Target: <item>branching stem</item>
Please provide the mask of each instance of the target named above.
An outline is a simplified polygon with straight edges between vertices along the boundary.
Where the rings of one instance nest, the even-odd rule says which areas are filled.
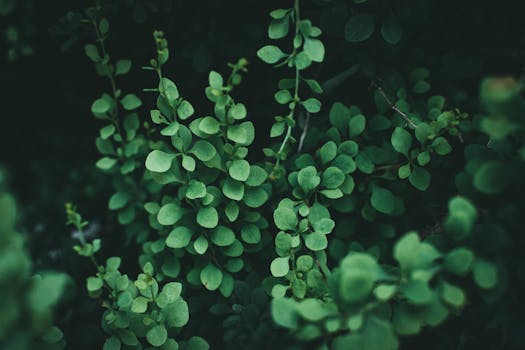
[[[403,117],[403,118],[411,127],[415,129],[417,126],[407,115],[407,114],[402,111],[396,106],[392,102],[381,87],[377,84],[374,82],[372,82],[372,86],[374,86],[380,94],[390,107],[393,110]]]

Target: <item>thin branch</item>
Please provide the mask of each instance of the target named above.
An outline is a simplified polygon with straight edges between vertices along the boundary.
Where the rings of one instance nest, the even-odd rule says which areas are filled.
[[[376,83],[372,81],[371,86],[375,87],[380,94],[384,99],[390,106],[392,110],[393,110],[403,117],[407,123],[415,129],[417,126],[407,115],[396,106],[394,105],[390,99],[386,94],[382,88]]]
[[[301,134],[300,138],[297,153],[301,152],[308,129],[309,125],[310,117],[310,112],[307,111],[306,113],[306,117],[304,127]]]

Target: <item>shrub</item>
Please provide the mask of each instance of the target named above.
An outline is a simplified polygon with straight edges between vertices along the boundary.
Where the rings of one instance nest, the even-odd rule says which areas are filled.
[[[83,47],[99,76],[107,78],[109,89],[92,102],[91,111],[101,127],[95,143],[100,155],[95,167],[112,183],[107,205],[121,228],[116,239],[97,238],[92,240],[83,232],[88,225],[72,203],[66,205],[67,223],[75,229],[81,242],[73,250],[90,261],[93,272],[84,280],[87,293],[103,308],[101,327],[106,334],[103,349],[271,349],[347,349],[382,350],[415,347],[467,349],[484,343],[487,348],[519,348],[524,342],[517,337],[523,326],[519,296],[523,286],[519,213],[523,207],[525,160],[522,114],[525,110],[521,81],[510,77],[487,77],[480,83],[480,112],[473,109],[431,85],[434,72],[407,58],[400,70],[393,70],[388,63],[370,60],[373,50],[394,51],[422,13],[406,14],[409,5],[386,2],[388,11],[372,1],[337,2],[330,11],[352,9],[341,34],[354,52],[351,66],[323,83],[314,69],[338,51],[331,35],[325,42],[325,31],[334,31],[329,21],[339,21],[336,13],[321,16],[322,24],[309,19],[308,4],[296,0],[286,8],[271,10],[266,41],[256,52],[258,63],[241,57],[228,64],[229,72],[210,71],[204,93],[207,103],[194,104],[166,67],[173,52],[163,31],[154,31],[149,63],[141,68],[152,75],[141,93],[121,82],[136,73],[131,59],[113,59],[108,41],[112,32],[106,13],[112,9],[98,4],[77,15],[94,32],[94,40]],[[263,112],[272,125],[251,116],[259,106],[238,100],[253,65],[265,72],[274,86],[273,75],[278,75],[274,104]],[[59,342],[61,331],[51,326],[50,310],[57,302],[66,277],[51,274],[52,301],[38,301],[45,304],[45,322],[34,325],[34,334]],[[341,90],[351,76],[370,97],[349,100]],[[27,285],[30,262],[22,250],[13,250],[23,271],[18,277]],[[11,237],[4,243],[21,249],[10,218],[1,228]],[[11,308],[34,307],[32,303],[9,293]],[[0,329],[2,337],[19,322],[15,315]],[[4,196],[2,208],[13,209],[10,197]],[[478,322],[491,319],[484,335]],[[100,250],[107,242],[115,247]],[[248,94],[267,93],[264,88]]]

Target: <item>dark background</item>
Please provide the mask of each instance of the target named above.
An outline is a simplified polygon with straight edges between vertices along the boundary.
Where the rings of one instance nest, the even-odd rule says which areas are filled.
[[[84,54],[83,45],[94,40],[91,28],[65,17],[68,12],[79,13],[93,2],[86,1],[25,1],[18,1],[11,12],[0,17],[0,28],[7,37],[7,28],[17,28],[21,37],[15,42],[0,38],[0,77],[2,112],[0,119],[0,162],[10,173],[10,187],[17,197],[22,211],[22,229],[28,236],[28,243],[37,268],[64,269],[80,282],[89,272],[89,267],[75,258],[71,250],[73,242],[64,223],[63,204],[73,200],[88,218],[100,222],[109,240],[119,238],[118,229],[105,210],[111,181],[93,168],[98,156],[94,142],[101,124],[90,115],[90,105],[103,91],[109,91],[108,82],[97,75],[93,66]],[[393,10],[399,15],[404,32],[401,44],[394,46],[385,45],[377,31],[366,43],[353,44],[344,41],[344,25],[355,7],[351,1],[304,1],[302,7],[303,15],[322,28],[327,55],[324,63],[313,68],[307,73],[323,82],[357,63],[373,64],[403,73],[414,67],[427,66],[433,73],[431,80],[433,91],[444,95],[454,104],[469,112],[477,111],[477,92],[480,78],[491,74],[520,76],[525,66],[525,31],[522,24],[525,17],[525,4],[521,1],[443,1],[433,0],[371,1],[359,9],[382,14]],[[235,96],[247,105],[250,119],[257,125],[257,144],[263,147],[277,106],[272,97],[278,80],[285,70],[274,70],[258,60],[255,54],[258,48],[268,43],[266,32],[270,9],[290,6],[289,2],[260,0],[202,1],[163,1],[118,0],[107,2],[105,9],[111,27],[107,47],[112,59],[129,58],[134,62],[131,73],[118,81],[119,86],[142,97],[141,117],[146,120],[153,101],[142,89],[154,85],[155,77],[139,68],[154,55],[153,30],[164,30],[169,41],[172,54],[165,73],[176,81],[182,94],[195,106],[197,116],[212,112],[212,105],[205,100],[203,92],[209,69],[227,74],[226,63],[245,56],[251,63],[245,81]],[[78,306],[61,316],[71,349],[94,348],[100,314],[95,303],[79,302],[88,298],[79,291],[69,302]],[[324,118],[332,101],[339,100],[349,105],[357,104],[365,110],[373,108],[368,78],[360,75],[347,80],[323,100],[324,108],[318,118]],[[7,51],[22,45],[31,46],[32,54],[8,60]],[[132,264],[136,257],[133,249],[128,249],[129,259]]]

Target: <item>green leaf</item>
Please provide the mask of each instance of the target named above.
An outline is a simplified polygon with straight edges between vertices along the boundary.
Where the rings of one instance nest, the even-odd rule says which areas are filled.
[[[373,188],[371,197],[370,201],[373,208],[374,208],[380,212],[386,214],[390,214],[394,212],[395,206],[395,197],[390,190],[376,186]]]
[[[194,154],[198,159],[204,162],[206,162],[212,159],[217,153],[216,149],[215,148],[212,144],[207,141],[203,140],[197,140],[189,152]]]
[[[227,138],[232,141],[243,146],[249,146],[253,141],[255,137],[255,130],[252,122],[244,122],[237,125],[232,125],[228,127],[227,134]]]
[[[307,248],[313,251],[320,251],[326,249],[328,245],[328,241],[326,235],[323,233],[317,232],[313,232],[303,236],[304,238],[305,244]]]
[[[151,171],[156,172],[162,173],[168,171],[171,167],[172,161],[175,157],[175,155],[158,150],[153,150],[155,151],[150,152],[146,159],[145,164],[146,168]]]
[[[320,111],[321,107],[321,103],[318,99],[314,98],[309,98],[306,100],[301,102],[301,103],[306,110],[311,113],[317,113]]]
[[[316,188],[321,182],[321,178],[317,174],[316,168],[312,166],[308,166],[300,170],[297,177],[297,181],[301,188],[303,189],[304,193],[308,193]]]
[[[352,157],[345,154],[341,154],[336,157],[332,163],[332,166],[339,168],[342,172],[346,174],[354,172],[356,169],[356,162]],[[359,156],[364,153],[358,153],[357,158],[355,159],[359,159]]]
[[[449,154],[452,150],[452,148],[449,143],[446,139],[442,137],[438,137],[432,142],[432,146],[438,155],[445,155]]]
[[[266,63],[271,64],[273,64],[277,62],[281,59],[286,56],[277,46],[272,45],[268,45],[263,47],[257,51],[257,56]]]
[[[312,269],[314,262],[313,258],[309,255],[303,255],[298,258],[296,263],[297,265],[297,270],[304,272],[306,272]]]
[[[103,286],[103,282],[100,278],[96,277],[88,277],[87,280],[87,290],[90,292],[96,292],[100,290]]]
[[[445,221],[444,226],[448,233],[457,240],[463,239],[469,236],[473,226],[477,218],[477,211],[474,205],[468,199],[458,196],[456,196],[449,201],[449,215]]]
[[[218,221],[219,219],[217,210],[213,207],[203,207],[198,210],[198,211],[196,219],[198,224],[203,227],[208,228],[214,228],[218,225]]]
[[[183,154],[182,157],[182,164],[183,168],[191,172],[193,172],[194,171],[196,167],[196,163],[194,158],[190,156]]]
[[[487,261],[479,259],[475,262],[474,266],[473,273],[474,280],[478,286],[484,289],[491,289],[495,287],[498,281],[498,273],[497,269],[495,265]]]
[[[459,288],[448,283],[444,282],[441,288],[441,296],[445,302],[456,308],[459,308],[464,305],[465,301],[465,296],[464,291]]]
[[[271,39],[279,39],[283,38],[288,34],[289,28],[289,18],[287,17],[283,17],[281,18],[272,20],[268,28],[268,37]]]
[[[177,134],[179,130],[180,126],[180,125],[177,121],[173,122],[169,125],[160,131],[160,134],[166,136],[173,136]]]
[[[322,174],[322,182],[321,182],[323,186],[330,189],[334,189],[337,188],[343,184],[345,180],[345,175],[339,168],[331,166],[326,169]]]
[[[214,71],[210,71],[208,79],[209,83],[209,84],[212,88],[219,89],[219,90],[222,89],[224,82],[222,77],[219,73]]]
[[[310,298],[304,300],[300,302],[297,308],[299,313],[301,317],[308,321],[312,322],[316,322],[321,320],[330,315],[331,313],[328,308],[324,306],[324,305],[321,301],[317,299]]]
[[[274,96],[275,100],[280,104],[285,104],[293,100],[293,98],[289,90],[278,90]]]
[[[219,289],[220,293],[225,297],[229,297],[232,295],[234,288],[235,284],[235,280],[233,278],[231,274],[227,273],[223,275],[223,279],[221,283],[221,285]]]
[[[230,199],[237,201],[239,201],[243,199],[245,191],[244,192],[244,187],[243,183],[232,179],[229,179],[225,180],[222,186],[222,191],[225,196]]]
[[[230,114],[234,119],[239,120],[246,118],[247,112],[245,105],[241,103],[236,103],[229,111]]]
[[[430,84],[427,82],[422,80],[417,82],[416,83],[412,89],[412,91],[416,93],[421,94],[428,92],[430,89]]]
[[[403,33],[402,29],[397,20],[394,16],[389,16],[383,24],[382,23],[381,32],[382,36],[385,41],[395,46],[401,39]]]
[[[303,70],[307,68],[311,65],[312,61],[310,57],[307,53],[304,52],[300,52],[295,56],[294,61],[295,65],[298,70]]]
[[[398,170],[398,175],[400,179],[404,179],[408,178],[411,174],[411,168],[410,163],[407,163],[407,164],[400,166]]]
[[[158,222],[162,225],[167,226],[171,226],[177,222],[181,219],[183,215],[183,211],[177,204],[173,203],[167,203],[160,208],[157,217]]]
[[[349,122],[349,134],[350,138],[356,137],[357,136],[361,134],[365,129],[366,122],[366,118],[361,114],[352,117],[351,118]]]
[[[436,96],[432,96],[428,99],[428,103],[427,103],[429,111],[431,109],[432,109],[436,108],[440,110],[442,110],[444,107],[445,103],[445,99],[443,96],[435,95]]]
[[[98,49],[95,45],[91,44],[86,44],[84,48],[86,56],[88,56],[88,59],[89,57],[91,61],[96,62],[100,61],[101,59]]]
[[[240,181],[245,181],[248,179],[250,172],[250,165],[246,160],[240,159],[242,160],[233,160],[228,170],[229,175],[234,179]]]
[[[432,265],[437,258],[441,257],[441,254],[432,245],[420,241],[418,234],[415,232],[409,232],[400,239],[397,242],[394,247],[394,256],[403,270],[408,270],[428,268]]]
[[[473,253],[470,249],[459,247],[451,251],[445,256],[444,265],[445,269],[457,275],[461,276],[465,276],[471,269],[474,262],[475,257]]]
[[[318,232],[325,234],[329,234],[333,229],[335,227],[335,223],[332,219],[326,218],[322,218],[316,220],[312,222],[311,223],[315,231]]]
[[[203,198],[206,194],[206,185],[203,183],[199,181],[192,179],[189,183],[186,193],[186,197],[190,199],[192,199]]]
[[[290,234],[280,231],[277,235],[275,239],[275,244],[277,251],[283,253],[280,255],[284,255],[289,252],[292,247],[292,237]]]
[[[289,257],[276,257],[271,263],[270,268],[271,274],[275,277],[283,277],[288,273],[290,269],[289,264]]]
[[[211,240],[215,245],[223,247],[228,246],[234,243],[235,239],[235,235],[233,231],[229,228],[221,225],[217,226],[211,235]]]
[[[98,26],[98,28],[101,34],[104,35],[108,33],[109,29],[109,23],[107,19],[106,18],[102,18],[99,23]]]
[[[190,242],[192,237],[192,232],[189,228],[182,226],[177,226],[171,231],[166,239],[166,245],[171,248],[183,248],[187,246]]]
[[[396,127],[391,137],[391,143],[394,149],[398,152],[403,154],[408,157],[409,152],[412,144],[412,137],[410,133],[404,129],[400,127]]]
[[[115,336],[111,336],[111,337],[107,339],[104,343],[103,348],[103,350],[120,350],[121,348],[121,341]]]
[[[397,286],[393,285],[389,285],[381,284],[375,288],[373,292],[377,299],[384,302],[389,300],[394,296],[397,291]]]
[[[250,167],[250,171],[249,176],[246,180],[245,183],[250,186],[259,186],[263,184],[266,180],[268,178],[268,174],[266,170],[259,166],[255,165],[251,165]]]
[[[272,318],[276,324],[289,329],[296,329],[298,325],[298,307],[297,303],[294,299],[288,298],[277,298],[272,301],[271,308]]]
[[[230,222],[234,222],[238,217],[239,213],[239,206],[234,202],[229,202],[225,209],[225,213],[227,217]]]
[[[205,288],[212,291],[218,289],[222,281],[223,277],[222,271],[214,265],[210,263],[201,271],[200,275],[200,279]]]
[[[129,201],[131,196],[126,192],[117,192],[110,197],[109,201],[108,206],[110,210],[115,210],[123,208]]]
[[[278,228],[284,231],[289,230],[295,230],[298,223],[297,217],[293,209],[282,207],[276,209],[273,214],[275,223]]]
[[[284,133],[286,127],[286,123],[284,122],[277,122],[272,125],[270,132],[270,137],[273,138],[280,136]]]
[[[184,350],[209,350],[209,346],[207,342],[203,339],[199,337],[192,337],[185,343],[183,348],[181,349]]]
[[[199,236],[195,241],[193,247],[197,253],[197,254],[202,255],[206,252],[209,246],[209,243],[206,237],[204,236]]]
[[[275,9],[270,12],[270,16],[275,19],[279,19],[283,18],[289,14],[290,13],[290,9]]]
[[[337,146],[334,141],[330,141],[326,143],[319,149],[319,155],[323,164],[325,164],[331,161],[336,157],[337,153]]]
[[[124,60],[118,60],[116,63],[115,74],[116,76],[121,75],[127,74],[130,70],[132,66],[132,64],[131,60],[127,59],[122,59]]]
[[[214,118],[210,116],[205,116],[200,122],[198,126],[199,130],[205,133],[206,134],[212,135],[217,134],[220,130],[220,125],[218,121]]]
[[[312,61],[317,62],[321,62],[324,60],[325,50],[323,43],[320,40],[316,39],[307,38],[305,39],[304,48],[304,52],[309,56]]]
[[[121,99],[122,106],[123,104],[124,109],[129,110],[133,110],[141,106],[142,102],[136,95],[132,94],[128,94]]]
[[[501,192],[507,187],[509,178],[508,173],[506,170],[505,164],[499,161],[489,161],[482,164],[476,171],[473,178],[473,184],[476,189],[484,194],[488,194],[492,195],[497,194]]]
[[[349,269],[345,270],[341,273],[339,289],[339,294],[344,301],[350,303],[357,303],[362,301],[368,297],[372,291],[373,287],[373,280],[371,275],[364,269],[354,268],[356,269]]]
[[[413,304],[420,305],[424,304],[428,304],[432,299],[432,292],[427,282],[423,280],[415,279],[410,279],[407,283],[403,285],[401,289],[401,293]]]
[[[312,91],[313,92],[319,94],[323,93],[323,89],[321,86],[316,80],[312,79],[304,79],[304,80]]]
[[[111,124],[106,126],[100,130],[100,137],[105,140],[106,139],[113,135],[116,130],[115,126]]]
[[[415,130],[415,135],[418,141],[423,145],[429,140],[432,135],[432,131],[430,127],[427,123],[421,123],[419,124],[418,124]]]
[[[430,173],[425,169],[414,165],[412,168],[412,171],[409,177],[409,182],[416,188],[421,191],[423,191],[427,190],[430,185],[430,181],[431,177]]]
[[[194,114],[195,111],[193,107],[188,101],[184,100],[178,105],[177,109],[177,113],[180,119],[184,120],[187,119]]]
[[[375,25],[375,19],[373,15],[361,13],[353,16],[349,19],[345,25],[345,39],[349,42],[361,42],[367,40],[373,34]]]
[[[185,301],[179,298],[172,303],[165,307],[163,311],[163,315],[166,323],[169,328],[174,327],[179,328],[187,324],[189,320],[189,312],[188,305]],[[178,350],[178,348],[175,349]]]
[[[147,309],[149,300],[146,298],[142,296],[139,296],[133,300],[131,308],[131,311],[135,313],[145,313]]]
[[[261,234],[259,229],[256,225],[250,224],[246,225],[244,225],[241,229],[241,237],[246,243],[251,244],[258,244],[261,240]]]
[[[430,153],[428,151],[424,151],[424,152],[419,153],[417,157],[418,164],[421,166],[423,166],[429,163],[431,159],[430,157]]]
[[[146,333],[146,338],[151,345],[158,347],[162,345],[166,342],[167,338],[167,331],[164,325],[160,324],[155,326]]]
[[[111,109],[111,104],[105,99],[101,98],[94,101],[91,107],[91,111],[95,114],[103,114],[107,112]]]

